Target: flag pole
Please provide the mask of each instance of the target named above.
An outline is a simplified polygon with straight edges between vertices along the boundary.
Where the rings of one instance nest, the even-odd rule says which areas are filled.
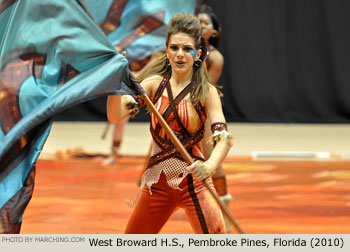
[[[145,92],[142,88],[138,82],[134,83],[134,84],[138,85],[137,89],[140,96],[144,101],[147,106],[150,110],[156,117],[158,121],[170,138],[172,142],[176,147],[179,151],[182,156],[190,166],[194,161],[193,159],[173,132],[169,126],[161,115]],[[233,226],[237,229],[240,234],[245,234],[244,230],[240,226],[237,220],[232,214],[226,204],[222,201],[213,188],[209,186],[207,179],[203,180],[206,187],[218,203],[224,213],[228,218]]]

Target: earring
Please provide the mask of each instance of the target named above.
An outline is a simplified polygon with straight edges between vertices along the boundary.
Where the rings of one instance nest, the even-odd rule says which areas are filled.
[[[165,58],[167,66],[170,66],[171,65],[169,60],[167,56],[165,56]]]
[[[218,31],[214,30],[211,36],[211,37],[215,38],[217,34],[217,32]]]
[[[194,62],[194,64],[197,68],[198,67],[202,64],[202,60],[199,58],[198,60]]]

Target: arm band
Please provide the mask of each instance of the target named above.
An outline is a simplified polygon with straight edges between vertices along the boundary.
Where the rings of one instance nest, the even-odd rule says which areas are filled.
[[[210,138],[209,136],[209,142],[214,146],[220,141],[227,141],[230,146],[234,145],[233,144],[233,136],[227,131],[227,127],[226,123],[219,122],[221,123],[215,123],[211,125],[211,127],[213,134]]]
[[[132,95],[132,96],[138,104],[138,107],[139,109],[145,105],[145,103],[143,99],[138,95]]]
[[[216,122],[218,123],[213,123],[211,126],[212,133],[214,133],[215,131],[219,131],[226,130],[227,132],[227,124],[222,122]]]

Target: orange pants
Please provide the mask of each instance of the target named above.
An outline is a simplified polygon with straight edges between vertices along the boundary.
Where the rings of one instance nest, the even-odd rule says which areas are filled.
[[[147,185],[142,191],[139,199],[128,222],[125,232],[127,234],[151,234],[158,233],[172,214],[178,208],[183,208],[190,223],[195,233],[226,233],[225,226],[221,210],[218,204],[206,187],[202,181],[193,181],[193,177],[189,174],[181,183],[179,186],[182,190],[174,189],[168,186],[165,175],[162,173],[158,182],[151,187],[152,194],[150,194]],[[209,186],[213,186],[211,182]]]

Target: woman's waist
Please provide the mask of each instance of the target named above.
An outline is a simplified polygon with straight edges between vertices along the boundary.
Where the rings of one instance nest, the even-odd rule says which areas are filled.
[[[164,165],[164,162],[167,161],[167,164],[164,166],[168,165],[168,161],[167,160],[171,159],[174,164],[176,163],[177,166],[185,167],[189,166],[185,160],[182,156],[181,152],[174,146],[170,148],[165,149],[164,146],[160,145],[160,144],[153,140],[152,143],[152,148],[151,157],[148,164],[148,168],[152,167],[159,164],[160,165]],[[185,147],[188,145],[184,145],[184,146],[186,150],[194,160],[204,160],[204,157],[201,142],[199,142],[187,148]]]

